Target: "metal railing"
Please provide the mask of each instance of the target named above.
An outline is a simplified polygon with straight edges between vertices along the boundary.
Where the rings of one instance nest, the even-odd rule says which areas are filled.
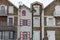
[[[60,16],[60,12],[54,12],[54,16]]]
[[[0,16],[7,16],[7,10],[3,11],[0,10]]]
[[[0,22],[0,27],[5,27],[9,26],[13,26],[15,25],[9,24],[6,23],[8,22]]]
[[[7,26],[7,22],[0,22],[0,27]]]

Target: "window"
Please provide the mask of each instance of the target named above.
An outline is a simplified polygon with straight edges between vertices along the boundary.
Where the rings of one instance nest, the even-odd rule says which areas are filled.
[[[53,17],[47,17],[47,26],[55,26],[55,18]]]
[[[14,13],[14,7],[13,6],[9,6],[9,13]]]
[[[33,14],[39,15],[40,11],[39,8],[40,10],[39,5],[34,5],[34,9],[37,11]]]
[[[1,6],[1,13],[4,14],[5,12],[5,7],[3,6]]]
[[[8,20],[7,18],[8,22],[8,26],[14,26],[14,16],[8,16]]]
[[[13,36],[13,32],[10,32],[10,39],[13,39],[14,35]]]
[[[20,26],[30,26],[30,19],[24,20],[25,19],[20,19]]]
[[[38,18],[34,18],[34,27],[40,27],[40,19]]]
[[[33,40],[40,40],[40,31],[32,31],[34,32],[33,36]]]
[[[20,34],[20,40],[30,40],[30,32],[20,32],[21,36]]]
[[[9,26],[13,26],[13,18],[9,18]]]
[[[26,16],[26,11],[24,9],[22,12],[22,16]]]
[[[60,5],[56,5],[55,7],[55,11],[54,12],[55,16],[60,16]]]
[[[0,33],[0,40],[1,40],[1,31]]]
[[[27,32],[24,32],[23,35],[23,40],[27,40]]]
[[[23,25],[26,26],[27,26],[27,20],[23,20]]]
[[[10,38],[10,40],[14,38],[13,34],[13,30],[12,32],[8,31],[1,31],[0,34],[0,40],[9,40]]]
[[[5,40],[9,39],[9,33],[10,32],[6,31],[4,33],[5,38],[4,36]]]

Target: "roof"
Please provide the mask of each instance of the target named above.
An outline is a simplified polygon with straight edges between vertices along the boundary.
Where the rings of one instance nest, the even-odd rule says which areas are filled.
[[[21,8],[24,7],[28,9],[29,11],[30,9],[30,8],[23,4],[22,6],[21,4]]]
[[[30,4],[32,5],[38,3],[38,4],[43,5],[43,4],[37,1],[34,2]]]
[[[12,4],[14,7],[18,9],[12,2],[8,0],[8,2]]]
[[[51,2],[51,3],[47,5],[44,9],[46,9],[49,5],[53,4],[54,1]]]

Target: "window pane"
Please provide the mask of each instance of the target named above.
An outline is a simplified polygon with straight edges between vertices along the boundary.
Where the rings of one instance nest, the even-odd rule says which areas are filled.
[[[34,27],[39,27],[40,26],[40,22],[39,18],[34,18]]]
[[[0,33],[0,40],[1,38],[1,31]]]
[[[47,26],[54,26],[55,24],[55,22],[54,18],[48,18],[47,21]]]
[[[26,16],[26,11],[24,9],[22,12],[22,16]]]
[[[5,40],[8,40],[9,38],[9,32],[5,31]]]
[[[10,38],[13,38],[13,32],[10,32]]]
[[[1,8],[1,12],[2,14],[5,13],[5,7],[3,5]]]
[[[26,26],[27,26],[27,20],[23,20],[23,25]]]
[[[27,33],[25,31],[23,34],[23,40],[27,40]]]
[[[13,18],[9,18],[9,26],[12,26],[13,24]]]

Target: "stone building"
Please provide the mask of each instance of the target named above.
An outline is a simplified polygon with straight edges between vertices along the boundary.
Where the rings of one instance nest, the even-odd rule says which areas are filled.
[[[11,3],[10,1],[6,0],[0,0],[0,40],[16,40],[17,36],[17,26],[18,22],[17,24],[18,20],[17,17],[18,19],[18,8]]]

